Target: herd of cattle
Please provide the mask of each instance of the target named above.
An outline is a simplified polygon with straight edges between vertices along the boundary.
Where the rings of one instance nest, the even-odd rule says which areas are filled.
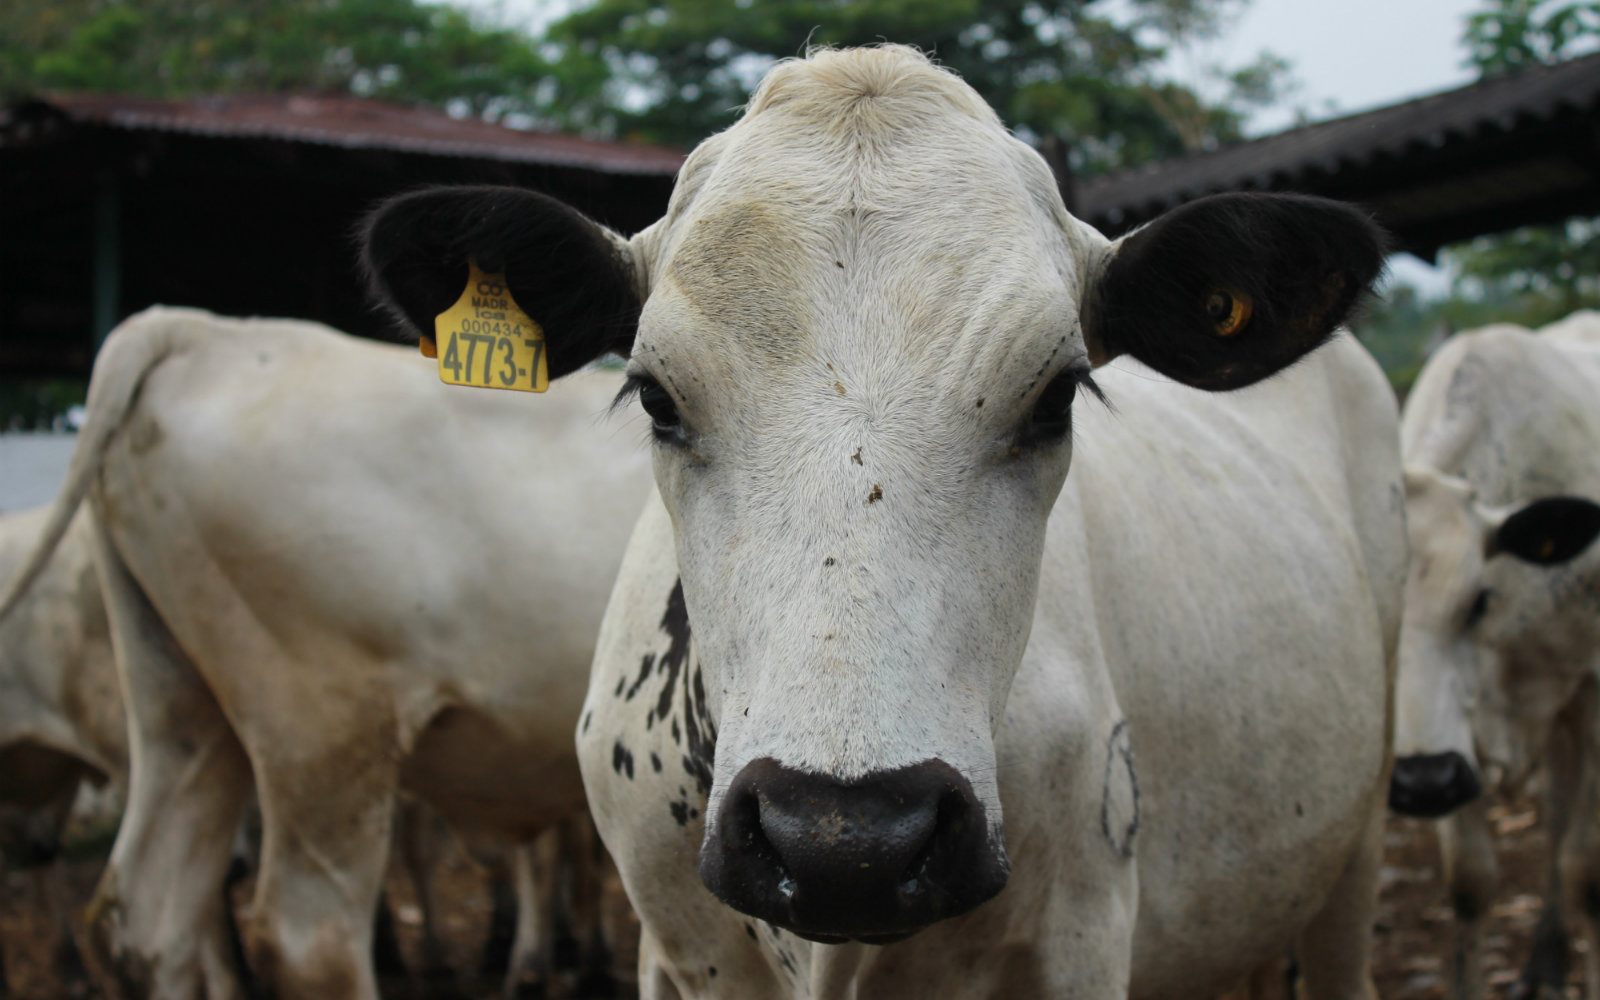
[[[1217,997],[1292,952],[1303,997],[1365,999],[1385,809],[1437,817],[1459,940],[1451,949],[1461,999],[1484,996],[1478,953],[1496,876],[1487,793],[1515,787],[1542,763],[1550,795],[1551,885],[1525,985],[1559,989],[1573,920],[1600,994],[1600,314],[1579,314],[1540,333],[1499,326],[1451,338],[1428,362],[1401,416],[1380,370],[1340,325],[1381,271],[1384,236],[1355,208],[1293,195],[1225,195],[1194,202],[1113,243],[1067,213],[1049,169],[969,88],[910,49],[886,47],[816,53],[771,70],[738,122],[689,156],[664,219],[627,240],[543,195],[502,188],[430,188],[382,204],[363,227],[360,252],[376,301],[416,336],[459,297],[469,261],[499,274],[544,334],[552,388],[538,397],[446,386],[413,350],[358,341],[316,326],[156,307],[123,323],[100,354],[68,479],[54,508],[0,521],[0,794],[8,846],[50,845],[85,775],[126,787],[126,810],[87,918],[87,940],[130,997],[225,1000],[254,992],[307,1000],[374,999],[373,921],[401,802],[426,802],[479,856],[518,859],[529,950],[542,931],[527,844],[588,810],[640,918],[639,988],[644,998]],[[262,831],[252,904],[237,930],[222,890],[252,798]],[[613,351],[628,357],[626,374],[577,370]],[[607,416],[635,396],[649,424]]]

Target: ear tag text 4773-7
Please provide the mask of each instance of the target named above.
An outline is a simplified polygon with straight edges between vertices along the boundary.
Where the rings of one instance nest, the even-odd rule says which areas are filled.
[[[476,261],[469,261],[469,277],[461,297],[435,320],[435,337],[423,336],[420,346],[423,355],[437,359],[440,379],[447,384],[538,392],[545,391],[549,382],[543,330],[515,302],[503,275],[483,273]]]

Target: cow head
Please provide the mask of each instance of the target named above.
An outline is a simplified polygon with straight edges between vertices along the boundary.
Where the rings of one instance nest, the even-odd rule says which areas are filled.
[[[1476,797],[1486,782],[1523,775],[1542,746],[1552,720],[1585,676],[1586,664],[1600,647],[1600,620],[1595,604],[1600,588],[1600,505],[1576,497],[1550,497],[1498,508],[1478,503],[1468,482],[1419,467],[1405,471],[1406,509],[1412,556],[1407,582],[1399,661],[1396,761],[1389,802],[1398,813],[1423,816],[1442,816]]]
[[[993,740],[1030,632],[1047,519],[1071,463],[1074,400],[1095,392],[1090,369],[1124,353],[1190,386],[1216,391],[1250,385],[1323,343],[1381,269],[1382,236],[1362,213],[1328,201],[1288,196],[1221,196],[1191,203],[1113,244],[1066,212],[1049,169],[966,85],[905,48],[826,52],[773,69],[736,126],[702,144],[685,163],[665,218],[627,242],[537,195],[500,190],[433,190],[400,199],[376,212],[367,229],[366,262],[383,302],[421,329],[460,292],[469,253],[504,266],[515,297],[546,329],[554,375],[616,347],[629,354],[628,386],[653,421],[657,482],[674,527],[682,586],[719,733],[699,873],[728,905],[818,940],[888,941],[972,908],[1000,891],[1008,876]]]

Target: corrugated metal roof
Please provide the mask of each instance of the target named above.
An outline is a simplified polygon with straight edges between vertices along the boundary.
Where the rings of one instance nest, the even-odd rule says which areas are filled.
[[[1308,125],[1258,139],[1079,182],[1076,214],[1104,229],[1117,230],[1125,219],[1136,221],[1193,198],[1227,190],[1293,188],[1297,178],[1368,165],[1381,156],[1398,156],[1413,148],[1440,148],[1455,140],[1508,132],[1530,120],[1547,120],[1564,111],[1593,109],[1600,104],[1600,57],[1600,53],[1532,69],[1390,106]]]
[[[671,175],[677,171],[686,155],[680,150],[642,144],[604,141],[550,132],[521,130],[478,120],[454,118],[444,113],[347,96],[234,96],[173,100],[154,100],[111,95],[48,95],[41,100],[75,122],[123,129],[177,132],[225,138],[265,139],[353,148],[369,148],[419,154],[496,160],[576,168],[615,174]]]

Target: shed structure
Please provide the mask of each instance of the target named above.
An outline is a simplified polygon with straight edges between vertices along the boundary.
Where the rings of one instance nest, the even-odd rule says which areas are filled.
[[[226,314],[307,317],[362,335],[385,336],[385,323],[366,304],[356,273],[352,233],[366,209],[385,196],[428,183],[472,182],[516,185],[551,193],[625,233],[644,227],[663,214],[683,154],[680,150],[521,130],[353,97],[268,96],[161,101],[112,96],[49,96],[0,109],[0,338],[0,375],[85,377],[101,338],[122,318],[155,302],[197,306]]]
[[[1430,260],[1444,244],[1521,226],[1555,222],[1578,215],[1600,214],[1600,57],[1599,53],[1553,65],[1538,67],[1386,107],[1303,126],[1258,139],[1083,181],[1071,193],[1074,213],[1114,237],[1184,202],[1218,192],[1244,190],[1301,192],[1356,202],[1367,206],[1396,237],[1400,248]]]

